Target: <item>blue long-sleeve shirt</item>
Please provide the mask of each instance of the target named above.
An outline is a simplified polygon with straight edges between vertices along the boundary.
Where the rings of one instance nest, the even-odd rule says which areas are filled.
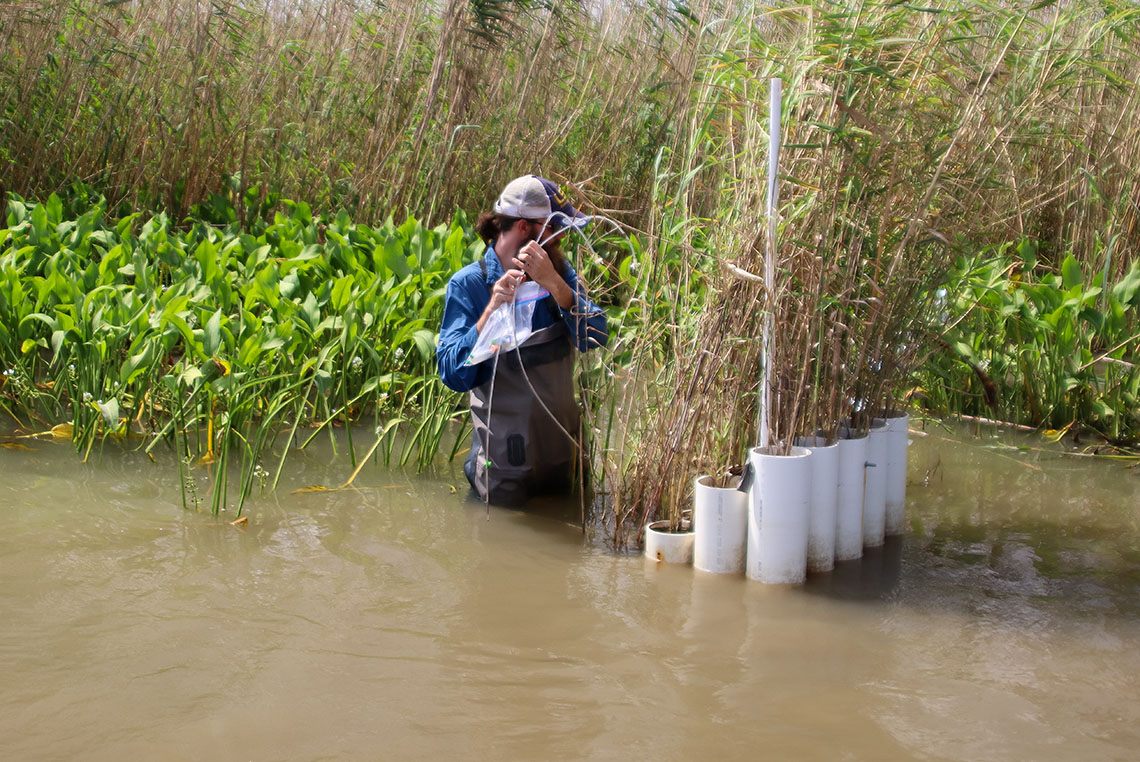
[[[469,391],[491,379],[493,358],[473,366],[464,365],[478,337],[476,323],[490,302],[491,286],[505,274],[494,249],[489,246],[483,258],[486,274],[478,261],[466,266],[452,276],[447,286],[444,310],[437,349],[437,365],[443,384],[456,391]],[[607,344],[608,334],[605,313],[585,296],[575,271],[567,263],[564,279],[575,295],[575,304],[569,309],[558,308],[557,318],[543,303],[535,309],[531,327],[534,331],[551,326],[558,318],[564,321],[578,350],[583,352]]]

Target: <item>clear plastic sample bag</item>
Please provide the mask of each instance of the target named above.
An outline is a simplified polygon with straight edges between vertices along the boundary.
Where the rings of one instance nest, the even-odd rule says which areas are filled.
[[[491,314],[479,335],[476,343],[464,364],[469,367],[491,358],[496,352],[511,350],[525,342],[532,332],[531,324],[536,305],[550,293],[532,281],[526,281],[517,289],[514,304],[502,304]]]

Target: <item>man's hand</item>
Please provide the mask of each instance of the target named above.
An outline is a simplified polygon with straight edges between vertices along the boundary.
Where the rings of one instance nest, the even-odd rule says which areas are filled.
[[[535,241],[529,241],[513,259],[513,264],[541,286],[553,295],[560,306],[565,309],[569,309],[574,303],[573,293],[563,278],[561,274],[557,272],[547,252]]]
[[[511,269],[496,281],[492,289],[490,302],[477,322],[476,327],[477,331],[481,332],[490,316],[498,307],[504,304],[510,304],[514,299],[517,288],[524,282],[526,275],[521,269]]]

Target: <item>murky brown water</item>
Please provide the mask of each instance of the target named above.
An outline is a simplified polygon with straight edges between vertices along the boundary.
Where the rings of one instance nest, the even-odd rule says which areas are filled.
[[[1140,468],[985,446],[1012,438],[961,443],[932,430],[912,446],[906,540],[793,591],[652,565],[585,544],[577,528],[550,516],[485,510],[449,492],[463,481],[458,469],[423,478],[366,468],[355,492],[255,495],[244,530],[181,507],[175,470],[108,448],[99,464],[81,465],[67,446],[34,443],[35,451],[0,450],[0,760],[746,759],[1112,760],[1136,758],[1140,732]],[[344,481],[346,464],[314,451],[291,460],[289,487]]]

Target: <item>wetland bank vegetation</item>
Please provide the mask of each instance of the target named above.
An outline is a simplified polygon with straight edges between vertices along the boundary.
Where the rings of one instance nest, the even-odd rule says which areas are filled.
[[[624,546],[651,514],[678,514],[695,474],[723,472],[756,443],[762,357],[771,353],[769,419],[776,444],[819,429],[832,437],[845,417],[863,427],[877,410],[903,404],[1099,435],[1099,441],[1126,447],[1137,437],[1140,168],[1140,9],[1127,2],[1004,3],[748,2],[448,0],[444,2],[39,2],[0,5],[0,193],[7,203],[0,243],[0,414],[21,433],[51,432],[88,456],[108,437],[123,437],[170,467],[210,470],[214,511],[275,483],[291,448],[343,427],[347,471],[374,457],[421,467],[465,448],[460,398],[439,384],[433,355],[446,279],[483,250],[469,223],[508,178],[530,170],[559,180],[580,208],[620,221],[622,233],[598,222],[567,254],[611,319],[608,349],[581,359],[578,375],[603,523]],[[785,82],[775,288],[764,289],[767,79]]]

